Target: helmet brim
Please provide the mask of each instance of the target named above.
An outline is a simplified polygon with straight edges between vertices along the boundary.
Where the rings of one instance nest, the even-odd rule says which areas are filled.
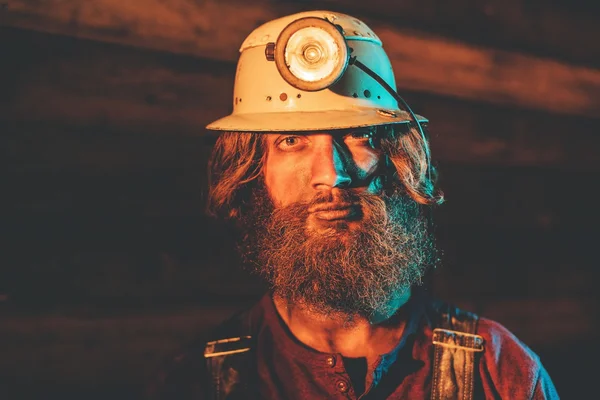
[[[412,119],[408,112],[401,110],[397,110],[366,108],[355,108],[353,109],[297,112],[235,113],[217,120],[206,126],[207,130],[224,131],[251,132],[275,132],[298,131],[322,131],[392,124],[408,124]],[[420,123],[428,123],[427,119],[417,114]]]

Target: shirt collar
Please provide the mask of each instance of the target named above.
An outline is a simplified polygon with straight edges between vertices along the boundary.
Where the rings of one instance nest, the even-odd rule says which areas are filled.
[[[275,307],[271,293],[267,293],[261,301],[263,307],[265,311],[265,321],[272,336],[273,343],[276,351],[282,352],[299,361],[315,367],[331,368],[331,358],[341,357],[341,354],[319,352],[305,345],[296,339],[287,326],[279,314]],[[376,371],[380,370],[379,374],[384,374],[389,368],[398,358],[400,352],[409,341],[408,339],[417,332],[418,326],[424,311],[424,294],[419,288],[414,289],[408,302],[400,308],[392,318],[404,318],[406,322],[402,335],[396,346],[389,352],[381,355]]]

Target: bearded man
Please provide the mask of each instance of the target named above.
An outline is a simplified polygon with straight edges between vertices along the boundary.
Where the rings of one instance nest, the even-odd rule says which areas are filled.
[[[435,186],[423,118],[413,113],[396,92],[391,64],[377,35],[358,19],[339,13],[316,11],[292,15],[269,22],[253,31],[242,45],[235,83],[233,113],[207,126],[220,132],[211,161],[210,211],[217,216],[235,222],[241,233],[239,247],[244,258],[272,287],[259,303],[231,319],[209,335],[186,348],[167,365],[149,392],[157,399],[338,399],[471,399],[475,398],[540,399],[558,398],[552,382],[536,355],[501,325],[432,299],[422,285],[425,272],[438,261],[431,233],[430,207],[443,203],[443,196]]]

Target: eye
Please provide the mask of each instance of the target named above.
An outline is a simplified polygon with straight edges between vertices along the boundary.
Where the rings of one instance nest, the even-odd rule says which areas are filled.
[[[373,137],[373,133],[371,131],[365,130],[360,130],[358,131],[354,131],[348,134],[347,137],[349,136],[353,139],[370,139]]]
[[[275,145],[279,150],[286,151],[296,151],[301,149],[305,147],[306,142],[306,138],[301,136],[289,135],[287,136],[283,136],[277,139]]]
[[[344,136],[344,140],[348,145],[352,144],[357,145],[363,145],[372,146],[374,145],[373,140],[375,136],[375,131],[370,129],[360,129],[350,132]]]

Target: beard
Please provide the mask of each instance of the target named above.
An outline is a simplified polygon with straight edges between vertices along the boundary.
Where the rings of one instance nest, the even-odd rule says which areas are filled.
[[[251,210],[243,221],[246,231],[241,248],[244,258],[269,284],[275,295],[295,305],[323,315],[345,315],[351,320],[355,315],[371,319],[376,316],[387,318],[397,310],[397,300],[406,295],[411,286],[420,284],[426,269],[436,261],[436,249],[420,207],[399,189],[393,191],[391,195],[381,194],[358,193],[349,189],[334,189],[329,192],[319,193],[309,202],[296,203],[280,208],[275,208],[263,184],[254,190]],[[322,221],[317,221],[309,210],[334,204],[352,204],[352,214],[350,218]]]

